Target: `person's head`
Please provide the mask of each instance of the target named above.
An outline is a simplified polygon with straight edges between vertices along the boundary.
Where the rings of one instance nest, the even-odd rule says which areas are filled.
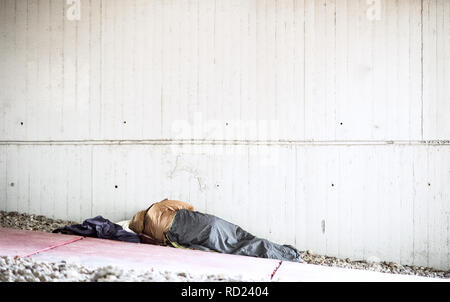
[[[146,211],[147,210],[144,210],[140,211],[134,215],[129,224],[129,228],[134,232],[138,234],[140,234],[143,232],[144,222]]]

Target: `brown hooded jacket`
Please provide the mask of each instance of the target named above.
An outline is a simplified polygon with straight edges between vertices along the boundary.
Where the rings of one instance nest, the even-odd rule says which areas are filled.
[[[194,207],[190,204],[185,202],[165,199],[162,201],[154,204],[148,209],[137,212],[130,221],[129,228],[139,235],[146,235],[164,244],[167,244],[166,234],[170,228],[171,225],[177,211],[181,209],[185,209],[190,211],[194,211]]]

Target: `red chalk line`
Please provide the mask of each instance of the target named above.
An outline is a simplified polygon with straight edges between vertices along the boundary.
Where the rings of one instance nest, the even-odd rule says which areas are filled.
[[[271,279],[270,277],[271,281],[282,264],[283,261],[280,261],[278,265],[275,269],[271,275]]]
[[[22,258],[26,258],[30,257],[39,253],[45,252],[52,249],[62,246],[67,245],[80,240],[84,239],[84,237],[79,237],[66,242],[64,242],[60,244],[48,247],[34,252],[23,256],[19,256]]]

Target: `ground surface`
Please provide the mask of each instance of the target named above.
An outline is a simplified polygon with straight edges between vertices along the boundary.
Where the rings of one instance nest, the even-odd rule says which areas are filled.
[[[259,281],[254,279],[250,280],[243,279],[242,276],[232,276],[220,274],[200,274],[194,275],[183,272],[165,271],[153,271],[139,272],[110,266],[91,268],[84,267],[80,265],[61,262],[56,263],[40,262],[34,259],[22,258],[0,257],[0,281]],[[357,261],[353,261],[320,255],[316,255],[309,251],[304,251],[302,256],[306,263],[323,266],[358,269],[369,271],[440,278],[450,278],[450,271],[441,271],[423,267],[411,266],[404,266],[394,263]],[[49,232],[59,227],[77,223],[72,221],[54,220],[43,216],[39,216],[0,211],[0,227],[16,229]]]
[[[220,274],[192,274],[184,272],[162,271],[152,269],[144,272],[123,269],[118,267],[106,266],[94,268],[90,268],[80,265],[67,262],[63,260],[55,263],[49,262],[36,261],[30,258],[22,258],[6,257],[0,257],[0,282],[113,282],[206,282],[228,282],[251,281],[263,281],[258,279],[252,280],[243,279],[238,276],[232,277]]]

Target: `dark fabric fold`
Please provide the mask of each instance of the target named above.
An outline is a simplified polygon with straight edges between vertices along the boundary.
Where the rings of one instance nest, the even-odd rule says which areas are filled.
[[[106,219],[101,216],[97,216],[93,218],[87,219],[81,224],[78,224],[66,226],[53,230],[53,233],[59,233],[73,235],[78,235],[82,236],[106,239],[129,242],[140,243],[140,239],[138,235],[134,233],[129,232],[125,230],[119,225],[112,222]]]

